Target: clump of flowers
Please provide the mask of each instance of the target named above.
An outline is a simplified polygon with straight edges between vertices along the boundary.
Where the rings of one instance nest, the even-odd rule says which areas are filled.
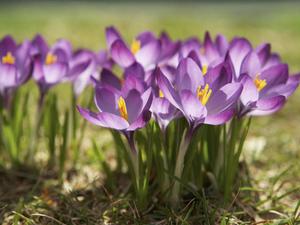
[[[11,110],[11,104],[15,91],[31,77],[36,81],[40,91],[37,114],[42,114],[44,107],[47,113],[43,114],[47,119],[46,131],[50,152],[54,157],[57,146],[56,136],[62,135],[60,159],[65,159],[68,143],[69,111],[65,112],[64,122],[56,124],[52,121],[59,121],[57,101],[57,96],[51,97],[45,105],[44,100],[53,86],[63,83],[71,83],[72,90],[70,111],[75,109],[76,104],[79,112],[86,120],[96,125],[111,129],[116,151],[117,163],[125,163],[132,180],[133,192],[139,204],[144,207],[152,193],[157,193],[167,202],[176,204],[189,192],[198,193],[207,185],[213,186],[215,190],[224,196],[224,202],[230,200],[238,182],[235,182],[242,150],[253,116],[262,116],[274,113],[281,109],[289,97],[299,85],[300,75],[290,76],[288,65],[282,62],[278,54],[272,52],[270,44],[263,44],[254,48],[246,38],[236,37],[229,41],[220,34],[213,40],[207,31],[202,42],[197,38],[173,41],[165,31],[158,36],[148,31],[137,35],[131,44],[127,43],[118,31],[113,27],[107,27],[106,32],[107,49],[96,53],[85,49],[74,50],[67,40],[59,40],[52,46],[48,45],[42,36],[38,35],[31,41],[26,41],[19,45],[15,44],[11,37],[5,37],[0,43],[0,54],[1,58],[0,71],[1,120],[6,122],[0,128],[5,133],[8,127],[14,128],[19,117],[7,120],[5,111]],[[93,85],[95,108],[90,110],[91,104],[79,103],[78,98],[89,85]],[[79,149],[78,135],[76,114],[72,111],[72,135],[71,148]],[[8,134],[3,136],[0,145],[10,149],[10,155],[15,154],[16,148],[11,142],[7,142]],[[34,130],[37,138],[40,125],[40,121]],[[18,141],[21,134],[15,134]]]

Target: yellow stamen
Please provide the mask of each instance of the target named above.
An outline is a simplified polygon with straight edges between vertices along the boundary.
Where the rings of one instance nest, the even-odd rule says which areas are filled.
[[[7,53],[6,55],[2,57],[2,63],[4,64],[8,64],[12,65],[15,64],[15,58],[12,54],[11,52],[7,52]]]
[[[203,66],[202,64],[202,75],[205,76],[208,70],[208,66],[204,64]]]
[[[159,96],[160,98],[164,98],[164,95],[162,91],[160,89],[159,92]]]
[[[126,120],[128,121],[128,116],[127,109],[125,101],[123,97],[120,97],[118,101],[118,106],[121,117],[122,117]]]
[[[50,65],[56,63],[57,59],[57,56],[51,53],[48,53],[46,57],[45,62],[46,65]]]
[[[203,89],[202,90],[201,86],[198,87],[197,92],[197,96],[199,100],[202,104],[203,105],[205,106],[207,103],[212,93],[212,90],[210,89],[208,84],[207,83]]]
[[[261,79],[260,80],[259,75],[260,74],[256,75],[256,77],[254,81],[254,83],[258,91],[261,91],[267,84],[266,80],[265,79]]]
[[[131,51],[134,55],[135,54],[140,50],[141,46],[141,42],[138,40],[134,40],[131,45]]]

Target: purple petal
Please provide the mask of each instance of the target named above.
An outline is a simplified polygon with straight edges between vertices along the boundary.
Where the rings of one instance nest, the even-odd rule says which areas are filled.
[[[119,115],[118,102],[118,96],[112,91],[107,88],[101,88],[96,87],[95,92],[95,96],[94,100],[97,107],[100,112],[108,112],[117,115]]]
[[[207,112],[205,108],[201,103],[194,93],[188,90],[182,90],[180,94],[181,100],[183,107],[183,112],[187,118],[190,122],[197,120],[202,119],[205,117]]]
[[[188,58],[181,60],[177,70],[178,72],[175,82],[176,88],[179,90],[183,90],[185,89],[190,90],[195,93],[198,87],[203,85],[204,83],[204,79],[202,73],[202,72],[197,64],[192,59]]]
[[[5,64],[0,63],[0,89],[6,88],[8,87],[12,87],[16,85],[17,79],[16,81],[17,75],[17,73],[15,65]]]
[[[144,127],[146,124],[151,118],[151,113],[149,110],[151,106],[153,97],[152,95],[151,88],[149,88],[143,93],[141,97],[142,101],[142,106],[138,114],[139,114],[138,118],[133,122],[127,130],[135,130]]]
[[[201,46],[199,40],[196,38],[191,38],[189,39],[183,43],[180,50],[181,52],[181,56],[182,58],[186,58],[191,51],[195,51],[197,52],[199,51]]]
[[[11,52],[14,56],[17,47],[16,43],[13,38],[9,35],[5,36],[1,41],[0,39],[0,59],[8,53],[6,52]]]
[[[215,115],[209,115],[205,118],[204,122],[205,124],[216,125],[220,125],[225,123],[231,119],[234,115],[235,113],[234,109],[231,109],[227,110]]]
[[[124,93],[126,95],[130,90],[135,89],[141,93],[145,91],[145,83],[134,76],[130,75],[132,76],[127,76],[125,79],[121,91],[122,89],[122,93]]]
[[[248,40],[247,40],[243,38],[236,38],[231,42],[229,50],[230,57],[233,63],[235,73],[236,77],[239,77],[240,73],[241,65],[247,54],[251,51],[252,47]]]
[[[240,96],[243,89],[242,85],[239,83],[229,83],[224,86],[219,90],[213,91],[213,92],[210,98],[207,103],[206,107],[209,115],[219,114],[219,113],[224,111],[228,109],[235,104],[236,104]]]
[[[270,97],[279,96],[277,95],[285,96],[286,98],[293,94],[295,90],[296,90],[299,85],[298,81],[293,83],[285,84],[274,86],[276,87],[271,88],[265,96]]]
[[[105,69],[103,69],[101,73],[101,81],[100,79],[101,84],[105,86],[106,85],[112,86],[113,87],[117,89],[117,90],[121,90],[121,83],[119,78],[109,70]]]
[[[232,82],[232,74],[231,69],[226,63],[224,64],[222,63],[213,68],[209,69],[207,73],[204,78],[205,79],[205,83],[209,84],[212,90],[217,90],[224,86],[226,84]]]
[[[221,55],[225,55],[227,53],[229,46],[229,44],[226,38],[222,35],[217,35],[216,40],[216,48],[217,46],[219,53],[220,51]]]
[[[108,128],[110,128],[118,130],[124,130],[129,127],[129,125],[127,121],[121,117],[110,113],[105,112],[95,113],[85,109],[78,107],[77,108],[79,112],[85,119],[94,124],[100,126]]]
[[[137,119],[137,120],[132,123],[126,130],[129,131],[133,131],[144,127],[148,122],[151,118],[151,113],[148,109],[147,111],[144,111]]]
[[[181,43],[178,41],[174,43],[165,44],[163,41],[164,40],[161,40],[162,44],[161,54],[160,57],[159,62],[160,60],[160,64],[164,63],[168,63],[165,61],[169,60],[177,54],[181,46]]]
[[[258,116],[268,115],[273,113],[277,111],[282,108],[286,100],[287,99],[283,96],[278,96],[274,97],[268,98],[258,100],[256,106],[257,104],[257,108],[249,113],[249,115]]]
[[[112,44],[111,49],[111,55],[113,60],[122,67],[126,68],[133,64],[135,61],[135,59],[132,53],[131,52],[122,40],[117,40]]]
[[[267,69],[271,67],[276,65],[281,64],[281,60],[279,55],[277,54],[270,54],[272,55],[268,58],[263,67],[263,69]]]
[[[135,55],[137,62],[139,62],[142,66],[147,67],[151,66],[154,67],[157,62],[160,55],[161,46],[160,45],[159,41],[152,41],[152,42],[145,44],[147,45],[142,46],[140,50]]]
[[[67,68],[68,68],[66,64],[64,63],[53,63],[55,64],[47,65],[43,65],[43,67],[44,77],[46,82],[51,84],[56,83],[63,79],[66,75],[67,73]]]
[[[42,55],[48,54],[47,53],[49,50],[49,48],[46,42],[42,36],[38,34],[34,37],[34,38],[32,42],[31,53],[31,55],[41,54]]]
[[[246,106],[251,103],[257,101],[259,97],[259,93],[256,87],[252,78],[247,75],[243,75],[241,78],[241,81],[240,81],[243,86],[243,90],[240,97],[241,102]]]
[[[144,32],[140,34],[136,37],[136,40],[139,40],[141,44],[141,46],[143,46],[151,42],[156,41],[157,41],[156,37],[155,36],[152,32],[147,31],[145,32]]]
[[[218,58],[220,56],[213,42],[209,33],[210,32],[206,32],[205,34],[203,48],[204,46],[205,52],[204,56],[205,55],[208,58],[210,62],[214,61],[214,59]]]
[[[113,67],[113,61],[110,59],[106,50],[101,50],[96,56],[96,60],[98,65],[103,68],[110,69]]]
[[[33,65],[34,63],[33,70],[33,78],[37,81],[42,80],[44,77],[43,65],[42,60],[40,55],[36,55],[33,59]]]
[[[176,92],[174,88],[169,81],[162,73],[158,67],[154,72],[153,74],[154,74],[157,80],[157,83],[159,87],[163,93],[165,98],[168,99],[169,102],[177,108],[182,110],[182,107],[180,97],[178,93]]]
[[[129,91],[127,96],[125,99],[126,104],[127,108],[128,116],[128,120],[129,124],[133,123],[137,119],[140,114],[142,110],[143,104],[143,102],[141,98],[141,93],[134,89],[133,89]]]
[[[278,85],[285,84],[288,80],[288,66],[285,64],[277,64],[279,65],[275,65],[261,72],[260,79],[265,79],[267,84],[261,91],[260,95],[268,94],[269,90]]]
[[[153,101],[153,103],[151,107],[151,111],[153,112],[155,118],[159,125],[162,130],[165,130],[168,125],[177,115],[176,116],[176,111],[177,111],[175,107],[169,103],[169,101],[165,98],[154,98]]]
[[[260,60],[257,54],[253,51],[251,51],[246,57],[242,63],[241,66],[241,74],[247,74],[252,77],[254,77],[259,74],[259,73],[261,69],[261,65]]]
[[[62,39],[58,40],[54,45],[53,44],[52,51],[57,52],[55,51],[61,50],[63,51],[67,58],[68,60],[71,57],[72,53],[72,47],[70,42],[66,40]],[[59,59],[59,56],[58,57]]]
[[[124,77],[126,80],[126,77],[131,76],[133,76],[142,81],[144,80],[145,76],[145,72],[143,67],[138,63],[135,63],[125,69],[124,73]]]
[[[257,54],[259,58],[261,65],[267,64],[266,63],[269,58],[271,54],[271,45],[267,43],[268,44],[263,44],[259,46],[255,49],[255,51]]]
[[[106,40],[107,48],[110,49],[112,45],[116,40],[121,39],[122,39],[120,34],[119,33],[115,28],[111,26],[112,27],[107,27],[106,30]]]

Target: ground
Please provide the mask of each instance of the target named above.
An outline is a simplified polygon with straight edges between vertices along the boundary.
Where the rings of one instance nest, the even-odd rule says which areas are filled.
[[[298,91],[290,99],[283,110],[272,116],[254,119],[245,149],[244,155],[252,182],[253,187],[251,191],[254,197],[246,204],[238,199],[230,206],[223,207],[212,203],[207,193],[203,193],[203,199],[191,199],[181,211],[173,211],[167,207],[155,205],[143,211],[138,210],[134,203],[123,195],[128,185],[128,180],[120,174],[114,174],[116,188],[110,189],[111,185],[104,181],[96,160],[88,149],[83,154],[79,167],[70,171],[61,185],[56,181],[56,174],[45,169],[24,168],[0,171],[0,221],[4,224],[147,224],[251,224],[254,220],[261,224],[300,224],[295,219],[297,212],[296,208],[300,203],[300,148],[300,134],[298,129],[300,116],[300,92]],[[58,3],[12,4],[0,5],[0,36],[10,34],[19,40],[33,37],[35,33],[42,33],[51,43],[58,38],[67,38],[77,47],[87,47],[97,50],[105,47],[104,28],[109,25],[115,25],[130,42],[136,33],[148,29],[157,33],[163,30],[167,31],[173,38],[184,38],[192,35],[202,38],[206,29],[213,34],[222,33],[230,38],[235,35],[247,37],[255,45],[264,42],[271,42],[273,50],[280,53],[284,61],[290,65],[290,73],[300,72],[300,24],[299,3],[225,3],[197,4],[193,3],[177,4],[122,3],[116,4],[79,3]],[[109,146],[110,138],[109,133],[89,125],[89,129],[99,133],[99,146]],[[57,91],[63,93],[58,86]],[[242,189],[240,195],[244,195]]]

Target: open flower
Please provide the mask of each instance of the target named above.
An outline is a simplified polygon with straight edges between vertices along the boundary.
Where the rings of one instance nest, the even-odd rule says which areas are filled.
[[[191,58],[186,58],[180,61],[177,71],[178,73],[174,85],[172,85],[168,79],[163,75],[159,69],[156,71],[157,83],[163,94],[169,101],[173,105],[183,113],[190,125],[191,129],[195,129],[198,125],[203,123],[208,124],[217,125],[227,122],[234,114],[234,106],[239,98],[242,90],[242,85],[238,83],[231,83],[231,73],[228,66],[224,65],[221,65],[214,70],[209,70],[204,77],[198,65]]]
[[[144,72],[143,70],[134,70],[136,69],[129,70],[125,70],[123,76],[124,78],[121,79],[115,75],[112,71],[107,69],[103,69],[100,74],[100,78],[99,81],[95,79],[93,79],[95,85],[99,87],[99,86],[104,87],[111,89],[116,92],[121,92],[126,95],[130,90],[135,89],[141,93],[145,91],[147,88],[147,84],[139,77],[143,76]]]
[[[213,68],[223,62],[227,53],[229,46],[229,44],[226,39],[223,35],[217,35],[214,42],[212,39],[208,31],[207,33],[206,31],[203,43],[201,43],[197,38],[193,38],[189,39],[182,44],[181,51],[181,58],[191,57],[200,67],[202,71],[202,74],[206,74],[209,68]]]
[[[282,108],[287,98],[295,91],[299,84],[299,75],[295,76],[289,76],[288,70],[288,66],[285,64],[279,64],[270,67],[266,69],[259,73],[255,74],[249,73],[252,75],[245,74],[241,75],[240,80],[244,87],[244,89],[241,95],[241,100],[240,117],[246,114],[251,115],[267,115],[275,112]]]
[[[92,123],[96,125],[117,130],[124,132],[131,132],[141,128],[145,126],[151,117],[151,112],[149,111],[152,101],[152,96],[151,89],[147,89],[146,91],[141,93],[135,89],[130,90],[129,92],[125,94],[105,87],[96,87],[95,94],[95,102],[99,112],[97,113],[78,107],[79,111],[83,117]]]
[[[11,36],[5,36],[0,42],[0,95],[4,95],[10,89],[14,88],[26,82],[30,77],[32,69],[32,64],[31,59],[29,54],[30,52],[30,42],[26,40],[22,43],[17,45]]]
[[[121,67],[125,68],[130,66],[136,62],[142,65],[146,70],[150,70],[155,68],[155,66],[158,62],[160,56],[161,46],[160,41],[155,38],[151,32],[145,32],[138,35],[132,42],[130,46],[127,45],[117,30],[113,27],[108,27],[106,30],[106,36],[107,46],[109,50],[111,56],[114,61]]]
[[[72,51],[71,46],[69,42],[65,40],[60,40],[55,43],[52,47],[49,47],[41,35],[37,35],[32,42],[32,48],[31,53],[34,57],[34,64],[33,77],[38,84],[42,93],[44,93],[52,86],[60,82],[65,80],[65,76],[68,74],[69,68],[69,61],[72,55]]]
[[[267,115],[275,112],[282,108],[285,102],[287,97],[291,95],[296,89],[299,83],[299,76],[289,76],[288,65],[282,63],[279,56],[276,54],[271,52],[271,48],[269,44],[265,44],[261,45],[255,49],[253,49],[250,43],[245,39],[235,39],[232,43],[229,52],[229,60],[234,72],[234,79],[238,80],[243,84],[244,88],[241,97],[241,103],[239,111],[239,115],[242,116],[246,114],[251,115]]]

